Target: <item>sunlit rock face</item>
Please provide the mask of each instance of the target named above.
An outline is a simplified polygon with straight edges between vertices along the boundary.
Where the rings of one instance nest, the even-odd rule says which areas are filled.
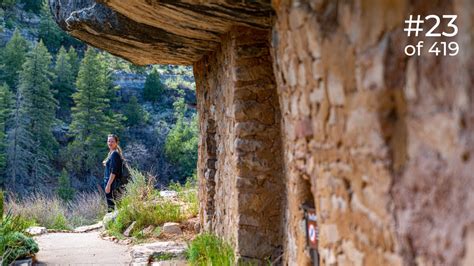
[[[258,28],[271,28],[273,12],[269,1],[150,1],[146,0],[132,1],[97,1],[89,0],[71,1],[49,0],[53,15],[60,26],[74,36],[90,44],[127,59],[137,64],[150,64],[154,63],[169,64],[185,64],[189,65],[199,60],[203,55],[216,49],[220,41],[220,35],[228,31],[231,26],[237,25]]]

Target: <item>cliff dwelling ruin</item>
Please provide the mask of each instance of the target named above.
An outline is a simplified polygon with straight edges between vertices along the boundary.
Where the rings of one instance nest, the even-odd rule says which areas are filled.
[[[242,1],[152,0],[49,0],[52,12],[61,27],[83,41],[139,64],[176,64],[193,65],[196,84],[200,129],[198,172],[201,204],[200,217],[203,228],[224,238],[232,244],[240,261],[254,263],[273,261],[287,265],[310,265],[312,261],[306,235],[305,208],[315,207],[319,232],[318,254],[321,265],[473,265],[474,257],[474,41],[474,2],[469,0],[435,1],[383,0]],[[457,57],[428,55],[410,57],[404,54],[403,47],[421,40],[431,44],[433,39],[408,37],[403,30],[405,19],[411,14],[457,14],[458,34],[449,40],[456,40],[461,48]]]

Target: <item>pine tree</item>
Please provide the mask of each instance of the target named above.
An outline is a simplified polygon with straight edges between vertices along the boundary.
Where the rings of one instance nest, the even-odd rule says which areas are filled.
[[[70,46],[67,54],[68,54],[69,63],[71,66],[71,71],[73,79],[76,80],[79,70],[80,62],[79,57],[76,51],[73,46]]]
[[[174,127],[170,131],[166,139],[165,148],[165,153],[167,158],[176,165],[175,172],[182,180],[193,175],[196,169],[198,144],[198,134],[197,117],[196,115],[192,118],[191,123],[187,122],[185,117],[186,107],[184,103],[184,99],[180,98],[174,105],[175,111],[175,116],[177,117],[177,121]]]
[[[160,78],[159,74],[155,68],[154,68],[151,73],[147,76],[144,87],[144,95],[143,95],[145,100],[155,102],[160,98],[164,90],[164,86],[161,81]]]
[[[58,102],[59,106],[58,113],[58,117],[64,120],[68,120],[70,113],[70,109],[72,105],[72,94],[74,91],[74,77],[72,73],[72,67],[70,63],[68,54],[62,45],[57,56],[54,71],[56,77],[53,83],[53,88],[56,94],[56,98]]]
[[[25,4],[24,9],[28,11],[31,11],[37,14],[40,12],[42,5],[42,1],[38,0],[21,0],[21,2]]]
[[[84,58],[81,63],[78,77],[76,82],[77,90],[73,95],[75,105],[72,109],[72,122],[70,127],[70,131],[75,138],[69,149],[71,155],[70,160],[70,165],[77,173],[85,174],[98,173],[99,165],[103,158],[107,150],[106,143],[107,134],[113,131],[113,120],[107,113],[109,106],[109,100],[106,96],[109,82],[107,75],[107,71],[104,66],[100,61],[94,49],[89,48],[86,53]]]
[[[57,52],[64,38],[64,33],[59,27],[53,19],[49,6],[47,1],[42,1],[41,10],[40,15],[41,19],[39,27],[39,39],[42,39],[49,51],[53,52]],[[37,0],[39,3],[41,1]]]
[[[25,58],[29,48],[28,43],[19,33],[18,29],[16,29],[12,37],[6,45],[2,52],[2,55],[0,59],[0,63],[1,67],[0,72],[0,80],[7,83],[10,88],[15,92],[18,84],[18,73],[21,69],[24,62],[25,62]]]
[[[137,98],[134,96],[132,96],[129,102],[125,105],[124,110],[124,114],[127,119],[126,123],[128,127],[129,126],[133,126],[142,125],[145,123],[146,119],[146,113],[138,102]]]
[[[2,0],[0,3],[0,7],[5,8],[9,8],[16,4],[17,0]]]
[[[4,193],[1,189],[0,192],[0,222],[4,221],[3,220],[4,210]]]
[[[109,108],[106,109],[106,114],[110,119],[111,123],[109,126],[109,130],[120,136],[124,129],[123,125],[126,119],[119,111],[123,106],[121,99],[118,93],[121,87],[114,85],[113,74],[114,69],[110,65],[109,61],[104,58],[105,53],[103,52],[98,54],[98,59],[101,64],[102,68],[105,79],[106,89],[106,93],[105,97],[109,100]],[[110,55],[115,58],[117,57]],[[123,59],[120,60],[124,61]]]
[[[109,59],[113,58],[112,62],[113,61],[117,60],[116,57],[105,52],[102,52],[97,54],[98,59],[102,66],[102,68],[105,72],[106,90],[106,96],[109,100],[109,104],[111,108],[115,109],[119,109],[122,104],[120,101],[121,100],[118,94],[120,87],[114,85],[112,76],[114,69],[110,64],[111,60]],[[111,112],[108,113],[112,116]],[[109,111],[113,111],[110,108]]]
[[[4,189],[4,184],[6,171],[7,155],[6,129],[7,122],[11,113],[12,96],[7,84],[0,86],[0,187]]]
[[[65,201],[69,201],[73,199],[74,197],[74,189],[71,185],[71,182],[68,174],[66,170],[67,169],[63,169],[59,177],[58,178],[58,187],[57,192],[59,197]]]
[[[41,40],[27,55],[26,61],[20,74],[19,93],[19,122],[26,122],[25,127],[26,133],[23,139],[19,139],[18,145],[27,151],[32,156],[28,158],[18,158],[18,160],[26,160],[29,180],[25,183],[33,184],[51,175],[52,174],[51,161],[58,145],[52,133],[52,127],[55,122],[55,111],[57,107],[57,103],[50,88],[52,78],[54,78],[54,74],[49,69],[51,62],[51,56]],[[21,178],[25,178],[25,176],[17,176]]]
[[[18,179],[27,178],[28,176],[28,167],[29,159],[32,155],[28,148],[33,146],[31,133],[27,130],[28,116],[25,112],[25,108],[22,108],[21,102],[23,98],[19,89],[15,97],[15,104],[13,110],[13,114],[12,125],[7,134],[8,141],[7,160],[7,176],[10,182],[5,187],[16,187]]]
[[[130,71],[136,74],[146,74],[147,66],[143,66],[132,64],[130,64]]]

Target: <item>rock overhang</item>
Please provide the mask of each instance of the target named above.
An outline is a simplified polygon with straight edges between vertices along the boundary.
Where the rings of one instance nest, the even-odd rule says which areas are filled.
[[[126,59],[138,65],[155,64],[167,64],[190,65],[197,61],[204,55],[215,50],[221,41],[221,35],[227,32],[233,26],[244,26],[263,29],[271,29],[274,12],[269,1],[234,1],[214,0],[210,1],[190,0],[94,0],[49,0],[50,7],[54,18],[60,27],[75,37],[84,41],[89,44]]]

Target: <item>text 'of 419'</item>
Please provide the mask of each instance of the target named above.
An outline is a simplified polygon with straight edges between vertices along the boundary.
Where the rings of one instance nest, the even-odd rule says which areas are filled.
[[[420,33],[424,31],[423,24],[428,21],[432,20],[434,23],[424,35],[425,37],[432,38],[452,38],[456,36],[459,30],[455,22],[457,18],[457,15],[442,15],[442,17],[435,15],[424,16],[424,21],[419,14],[416,18],[412,15],[410,15],[409,19],[405,21],[405,26],[404,31],[407,32],[407,36],[411,37],[413,32],[415,37],[418,37]],[[459,44],[454,41],[449,42],[445,41],[436,41],[429,46],[428,52],[437,56],[456,56],[459,52]],[[419,41],[413,45],[412,44],[406,45],[404,51],[407,56],[420,56],[426,46],[424,41]],[[436,30],[442,23],[446,23],[445,31],[440,32]]]

